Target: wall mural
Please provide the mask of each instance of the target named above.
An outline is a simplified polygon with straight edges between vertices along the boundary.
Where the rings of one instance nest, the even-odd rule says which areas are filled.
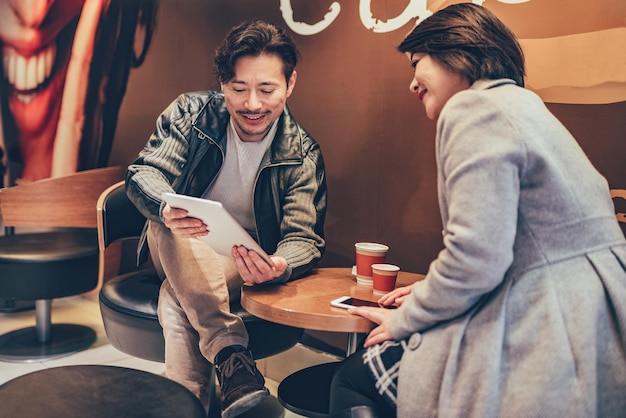
[[[8,169],[5,184],[67,174],[77,170],[107,165],[121,102],[124,96],[130,70],[142,64],[156,23],[157,0],[0,0],[0,38],[3,60],[0,94],[0,152]],[[549,14],[550,25],[534,24],[544,18],[527,12],[548,6],[538,0],[474,0],[491,8],[516,30],[527,55],[528,69],[527,86],[539,93],[547,103],[602,104],[626,101],[626,18],[624,0],[569,0],[566,7],[584,11],[585,22],[597,22],[582,29],[581,22],[555,20],[556,14]],[[451,2],[444,0],[404,0],[405,7],[395,16],[377,16],[373,9],[385,0],[358,0],[358,19],[366,30],[381,34],[406,29],[408,23],[415,24]],[[303,3],[294,0],[275,0],[285,24],[296,34],[314,38],[332,26],[343,11],[342,1],[314,2],[325,13],[321,19],[307,22],[295,20],[294,9]],[[544,29],[549,26],[553,33],[543,34],[536,27]]]
[[[156,11],[156,3],[152,1],[96,0],[0,0],[0,38],[3,58],[0,108],[2,113],[0,135],[0,144],[8,170],[4,184],[15,184],[18,180],[29,181],[71,173],[81,169],[107,165],[120,104],[123,98],[130,69],[141,65],[149,44]]]

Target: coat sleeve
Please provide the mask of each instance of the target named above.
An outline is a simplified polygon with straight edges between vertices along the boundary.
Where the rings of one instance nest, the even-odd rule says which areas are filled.
[[[307,151],[302,165],[291,172],[290,181],[285,193],[280,226],[282,238],[278,244],[275,254],[285,258],[292,270],[286,275],[279,279],[283,282],[301,276],[313,267],[321,258],[325,249],[324,228],[327,200],[327,194],[324,161],[319,146],[315,143]]]
[[[136,159],[128,168],[126,176],[126,190],[130,199],[137,207],[144,216],[153,221],[160,221],[163,204],[161,196],[164,192],[174,192],[172,185],[182,174],[182,168],[186,166],[189,153],[189,144],[188,137],[192,122],[185,94],[181,95],[165,109],[157,119],[155,130]]]
[[[443,249],[432,263],[424,281],[414,286],[412,292],[395,314],[392,323],[392,334],[398,340],[462,315],[478,303],[500,284],[513,260],[514,243],[517,227],[521,178],[526,157],[524,144],[515,125],[484,92],[467,90],[457,94],[447,103],[438,121],[437,140],[438,183],[443,225]]]

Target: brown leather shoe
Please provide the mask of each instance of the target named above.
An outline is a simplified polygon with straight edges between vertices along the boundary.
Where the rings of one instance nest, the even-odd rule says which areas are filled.
[[[257,368],[255,363],[249,350],[239,351],[232,350],[231,354],[223,361],[216,365],[217,376],[220,384],[221,396],[222,418],[232,418],[241,414],[257,405],[269,396],[269,392],[265,385],[265,379]]]

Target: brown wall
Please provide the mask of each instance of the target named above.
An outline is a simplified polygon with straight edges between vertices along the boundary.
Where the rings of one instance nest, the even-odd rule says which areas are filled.
[[[329,203],[326,227],[328,251],[324,264],[351,266],[355,241],[371,240],[390,244],[389,259],[406,270],[424,272],[441,247],[441,227],[436,196],[434,149],[434,122],[427,120],[420,105],[408,91],[411,69],[404,57],[395,51],[395,47],[412,26],[411,22],[390,33],[375,33],[365,28],[359,19],[358,0],[341,1],[341,13],[329,28],[313,36],[293,35],[303,54],[296,89],[289,103],[292,112],[320,143],[326,160],[329,192]],[[131,73],[127,92],[122,106],[110,164],[128,164],[145,143],[161,110],[182,91],[216,88],[211,71],[213,51],[228,29],[242,20],[257,16],[284,26],[278,0],[246,0],[162,0],[154,39],[145,63]],[[550,108],[575,135],[592,160],[614,187],[626,188],[626,171],[624,167],[626,120],[626,102],[604,105],[576,105],[550,104]],[[294,20],[313,23],[322,19],[332,1],[294,1]],[[406,7],[407,1],[374,1],[371,10],[377,16],[396,16]],[[498,4],[510,21],[514,13]]]

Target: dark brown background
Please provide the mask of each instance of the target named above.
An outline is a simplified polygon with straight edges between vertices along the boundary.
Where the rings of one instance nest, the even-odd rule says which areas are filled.
[[[419,102],[407,90],[412,73],[407,60],[394,49],[412,26],[411,21],[396,31],[380,34],[367,30],[359,20],[359,0],[341,0],[341,14],[327,29],[313,36],[293,35],[304,57],[298,67],[298,83],[289,105],[296,117],[320,143],[326,160],[329,196],[326,232],[328,244],[324,265],[350,266],[354,261],[354,241],[382,241],[390,246],[389,260],[405,270],[423,273],[441,248],[441,226],[436,195],[434,148],[434,122],[427,120]],[[110,164],[128,164],[145,143],[160,112],[181,92],[217,88],[212,73],[213,51],[229,28],[243,20],[257,16],[285,27],[278,0],[162,0],[154,39],[144,65],[132,72],[122,107]],[[626,102],[606,105],[575,105],[549,104],[550,109],[573,133],[613,188],[626,188],[626,170],[624,166],[626,121]],[[550,1],[532,0],[517,6],[490,1],[484,4],[495,12],[521,37],[555,36],[579,31],[588,31],[619,25],[619,13],[603,10],[593,15],[582,7],[558,8]],[[322,19],[332,1],[322,0],[293,0],[294,20],[315,23]],[[372,14],[378,17],[395,17],[407,6],[408,0],[372,0]]]

